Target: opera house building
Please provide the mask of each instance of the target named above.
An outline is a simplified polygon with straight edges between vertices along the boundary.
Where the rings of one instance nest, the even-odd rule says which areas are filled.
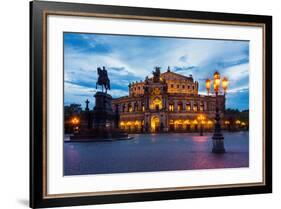
[[[160,72],[160,68],[156,67],[152,77],[146,77],[144,81],[134,82],[130,83],[128,96],[113,99],[112,104],[113,111],[118,112],[119,118],[118,122],[120,128],[130,133],[142,133],[165,132],[188,132],[197,131],[201,126],[205,130],[213,130],[216,104],[216,100],[215,96],[203,95],[198,94],[199,83],[191,76],[184,76],[171,71],[169,68],[163,73]],[[224,112],[225,106],[225,95],[220,95],[217,102],[222,113]]]

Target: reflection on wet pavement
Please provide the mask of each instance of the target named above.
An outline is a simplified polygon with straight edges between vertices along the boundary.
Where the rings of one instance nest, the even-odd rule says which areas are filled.
[[[224,133],[225,139],[225,147],[227,152],[224,154],[214,154],[211,152],[212,146],[212,134],[205,134],[205,136],[198,136],[198,134],[184,133],[154,134],[146,134],[132,135],[135,139],[122,141],[106,142],[86,142],[82,143],[72,142],[64,142],[64,175],[100,174],[111,173],[145,172],[154,171],[188,170],[193,169],[235,168],[240,167],[248,167],[249,163],[249,136],[248,132],[236,132],[234,133]]]

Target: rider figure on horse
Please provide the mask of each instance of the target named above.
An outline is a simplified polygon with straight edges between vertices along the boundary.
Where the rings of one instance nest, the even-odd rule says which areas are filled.
[[[110,90],[110,81],[108,77],[107,71],[104,66],[103,66],[102,70],[99,66],[97,69],[98,77],[98,81],[96,83],[96,88],[97,90],[97,86],[100,85],[102,86],[102,91],[103,93],[103,88],[105,88],[105,93],[107,93],[107,90]]]

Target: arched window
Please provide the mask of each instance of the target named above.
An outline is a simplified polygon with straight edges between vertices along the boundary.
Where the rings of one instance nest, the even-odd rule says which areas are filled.
[[[200,104],[200,111],[204,111],[204,103],[202,101]]]
[[[174,110],[174,103],[169,103],[169,111],[173,112]]]
[[[198,108],[197,104],[194,104],[193,107],[193,111],[197,111],[198,109]]]
[[[186,110],[189,111],[191,110],[191,106],[189,102],[187,103],[186,104]]]
[[[160,98],[156,97],[157,98],[154,98],[150,106],[150,109],[157,110],[163,109],[162,108],[162,100]]]
[[[170,120],[169,123],[169,131],[174,131],[175,129],[175,127],[174,120]]]
[[[145,110],[145,107],[143,101],[141,104],[141,109],[144,113]]]
[[[128,112],[132,112],[133,110],[131,103],[129,103],[128,106]]]
[[[183,103],[180,101],[178,104],[178,111],[183,111]]]
[[[138,110],[138,103],[136,101],[134,104],[134,109],[133,107],[134,111],[136,111]]]

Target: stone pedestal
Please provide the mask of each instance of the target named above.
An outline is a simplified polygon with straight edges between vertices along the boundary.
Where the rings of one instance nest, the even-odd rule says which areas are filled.
[[[114,114],[112,108],[112,97],[108,94],[101,92],[97,92],[94,97],[95,97],[95,106],[93,110],[93,128],[98,129],[102,129],[106,128],[108,129],[113,127],[114,118]]]
[[[212,136],[213,141],[213,145],[212,152],[215,153],[225,153],[224,142],[224,138],[222,134],[220,133],[215,133],[213,137]]]

